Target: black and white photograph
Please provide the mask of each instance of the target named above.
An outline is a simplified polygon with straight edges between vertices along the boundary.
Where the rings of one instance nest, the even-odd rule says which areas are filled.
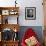
[[[26,7],[25,10],[25,19],[26,19],[29,20],[27,19],[31,20],[35,20],[36,18],[36,8],[34,7]]]

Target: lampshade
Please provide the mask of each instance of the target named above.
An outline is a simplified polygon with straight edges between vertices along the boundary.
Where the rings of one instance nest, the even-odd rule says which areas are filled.
[[[14,32],[17,32],[17,29],[15,27]]]

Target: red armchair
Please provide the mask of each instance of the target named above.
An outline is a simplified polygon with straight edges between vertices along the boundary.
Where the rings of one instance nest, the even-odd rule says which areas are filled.
[[[22,39],[21,46],[27,46],[26,42],[24,41],[27,39],[32,38],[32,35],[35,39],[36,37],[36,41],[37,41],[35,45],[33,46],[41,46],[40,42],[37,40],[37,37],[36,33],[30,28],[28,29],[27,30],[25,33],[24,37]],[[28,42],[27,41],[27,43],[28,43]],[[31,46],[31,45],[30,44],[30,46]]]

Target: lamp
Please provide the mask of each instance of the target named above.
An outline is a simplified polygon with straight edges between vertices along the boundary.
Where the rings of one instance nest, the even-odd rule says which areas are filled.
[[[14,32],[17,32],[16,28],[15,30],[14,28]]]

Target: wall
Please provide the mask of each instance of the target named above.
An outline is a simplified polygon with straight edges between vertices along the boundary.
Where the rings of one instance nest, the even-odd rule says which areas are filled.
[[[20,8],[19,11],[19,16],[20,14],[19,18],[19,22],[20,26],[43,26],[44,22],[43,24],[43,11],[42,0],[34,0],[36,1],[32,0],[20,0],[22,1],[18,0],[17,0],[19,8]],[[36,7],[36,20],[25,20],[25,7]],[[9,6],[7,7],[11,6],[15,6],[15,5],[14,1],[16,0],[8,0],[10,1],[6,0],[0,0],[0,6],[4,7],[5,5],[5,7]]]
[[[18,4],[20,5],[20,13],[19,24],[23,26],[42,26],[43,24],[43,11],[42,0],[34,0],[36,1],[30,0],[21,0],[21,2],[20,0]],[[36,20],[25,20],[25,7],[36,7]]]

